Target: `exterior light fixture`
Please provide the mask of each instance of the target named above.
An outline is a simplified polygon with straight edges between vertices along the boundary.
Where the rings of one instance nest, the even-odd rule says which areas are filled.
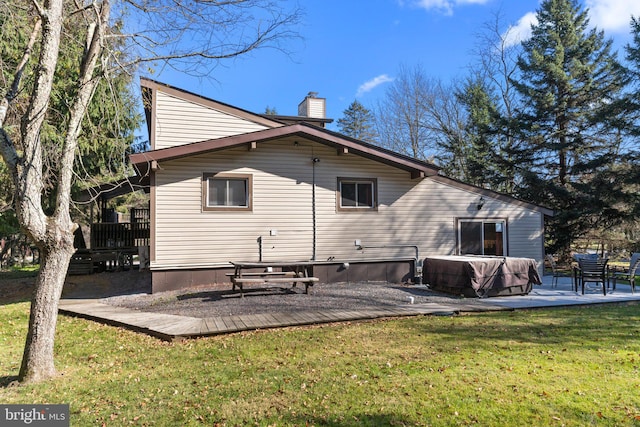
[[[479,199],[476,208],[477,206],[477,210],[481,210],[485,203],[485,200],[483,196],[482,195]]]

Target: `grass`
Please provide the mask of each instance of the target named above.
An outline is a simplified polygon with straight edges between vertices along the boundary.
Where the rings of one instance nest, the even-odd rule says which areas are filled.
[[[37,276],[39,269],[39,265],[28,265],[23,267],[17,266],[13,266],[6,269],[0,270],[0,277],[3,279],[16,279],[33,277]]]
[[[151,337],[81,319],[59,316],[55,358],[61,376],[44,384],[5,387],[18,371],[27,324],[28,303],[0,306],[0,403],[70,403],[72,425],[223,426],[276,426],[287,425],[348,426],[471,425],[494,426],[543,426],[640,426],[640,306],[632,305],[490,313],[451,317],[426,317],[250,332],[166,344]]]

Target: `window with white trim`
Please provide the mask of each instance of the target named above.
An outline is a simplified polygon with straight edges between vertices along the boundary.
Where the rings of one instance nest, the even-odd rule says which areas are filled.
[[[377,207],[377,180],[372,178],[338,178],[338,209],[346,211],[353,210],[375,210]]]
[[[251,200],[252,190],[251,192],[252,182],[251,175],[222,173],[205,173],[203,176],[203,187],[202,191],[203,197],[203,210],[251,210],[252,206]]]

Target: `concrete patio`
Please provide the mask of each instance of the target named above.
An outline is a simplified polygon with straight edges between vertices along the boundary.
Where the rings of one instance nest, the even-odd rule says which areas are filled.
[[[618,283],[616,290],[608,289],[606,297],[603,294],[601,286],[585,286],[585,295],[582,295],[580,290],[574,292],[571,277],[559,277],[557,287],[552,287],[552,276],[542,276],[543,283],[541,286],[535,286],[530,294],[525,296],[516,296],[491,298],[483,301],[506,308],[517,309],[523,309],[579,305],[614,303],[620,303],[632,301],[640,301],[640,290],[632,295],[631,288],[627,283]]]
[[[535,286],[530,295],[522,296],[496,297],[479,300],[474,300],[475,304],[470,304],[464,299],[457,299],[448,304],[425,303],[421,304],[408,304],[376,309],[354,310],[336,310],[332,309],[283,313],[268,313],[249,315],[218,316],[207,318],[198,318],[133,310],[106,304],[97,299],[64,299],[60,301],[59,313],[86,318],[99,322],[126,328],[158,337],[165,340],[174,340],[252,330],[338,322],[424,315],[448,315],[484,311],[494,311],[597,304],[620,303],[640,301],[640,291],[632,295],[630,286],[620,283],[615,291],[610,290],[604,297],[601,287],[586,288],[585,294],[573,291],[571,277],[560,277],[556,287],[551,286],[552,276],[543,276],[543,285]]]

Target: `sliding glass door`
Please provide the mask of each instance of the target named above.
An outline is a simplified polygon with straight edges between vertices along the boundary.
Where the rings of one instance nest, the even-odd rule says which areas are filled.
[[[459,220],[458,234],[459,250],[459,255],[466,255],[470,254],[477,255],[502,256],[506,256],[506,224],[504,220]]]

